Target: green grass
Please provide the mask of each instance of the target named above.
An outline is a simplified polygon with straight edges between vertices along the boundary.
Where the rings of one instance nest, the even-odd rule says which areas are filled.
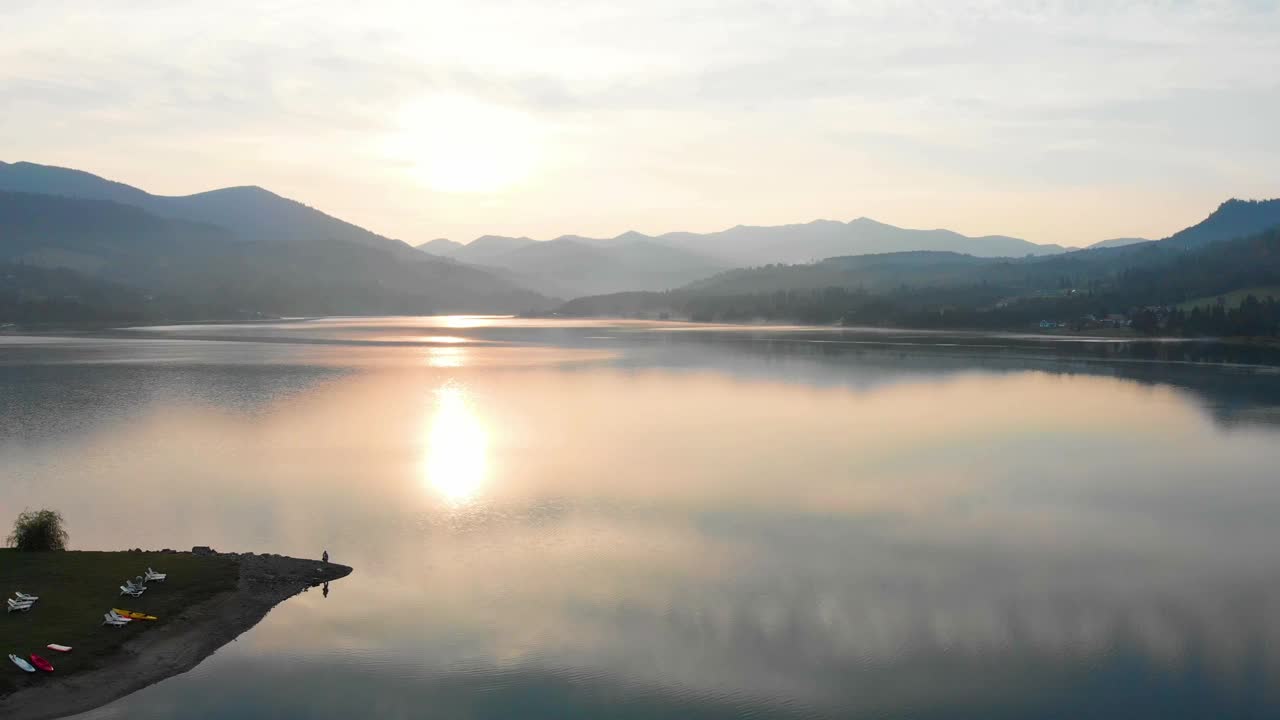
[[[1251,294],[1261,301],[1265,301],[1269,295],[1280,300],[1280,286],[1260,286],[1258,287],[1244,288],[1220,295],[1198,298],[1178,304],[1178,308],[1189,313],[1194,308],[1210,309],[1218,303],[1219,298],[1224,299],[1224,306],[1228,309],[1233,309],[1239,307],[1246,297]]]
[[[30,611],[0,614],[0,696],[44,680],[43,673],[26,674],[7,659],[10,652],[26,659],[33,652],[51,661],[58,676],[104,665],[123,642],[166,622],[183,609],[236,587],[239,569],[236,561],[218,557],[200,557],[187,554],[67,551],[55,552],[23,552],[0,548],[0,593],[11,598],[16,590],[41,597]],[[165,583],[150,583],[144,595],[136,599],[120,595],[119,585],[144,572],[148,566],[169,575]],[[160,620],[153,622],[136,621],[120,628],[102,625],[102,617],[112,606],[156,615]],[[57,653],[44,647],[51,642],[74,647],[71,653]]]

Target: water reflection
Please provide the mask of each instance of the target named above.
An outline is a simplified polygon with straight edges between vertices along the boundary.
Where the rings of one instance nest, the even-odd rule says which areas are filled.
[[[457,367],[431,367],[421,346],[366,348],[170,341],[163,351],[119,345],[56,350],[65,365],[0,363],[0,508],[49,505],[65,511],[76,547],[216,545],[221,548],[305,554],[325,546],[358,571],[337,593],[302,595],[196,670],[89,716],[115,718],[420,717],[425,706],[442,717],[496,718],[811,717],[863,718],[1280,717],[1280,483],[1280,432],[1264,423],[1223,424],[1220,413],[1275,413],[1278,377],[1208,368],[928,350],[849,350],[822,343],[613,331],[607,352],[582,349],[600,330],[491,321]],[[376,320],[369,327],[409,335],[409,320]]]
[[[448,384],[434,391],[435,411],[431,422],[424,466],[426,483],[450,505],[466,504],[475,498],[485,480],[488,464],[488,434],[465,389],[457,384]]]
[[[441,368],[455,368],[462,367],[465,362],[467,351],[461,347],[432,347],[427,350],[428,364],[430,367]]]
[[[491,326],[501,321],[511,319],[505,316],[454,315],[456,316],[444,316],[441,323],[442,327],[458,329],[467,329]]]

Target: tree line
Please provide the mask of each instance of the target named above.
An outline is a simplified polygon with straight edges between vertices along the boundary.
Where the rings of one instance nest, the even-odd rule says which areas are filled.
[[[673,317],[708,322],[776,321],[805,323],[957,329],[1028,330],[1047,322],[1079,330],[1094,328],[1107,316],[1124,316],[1138,333],[1196,336],[1276,336],[1280,331],[1275,298],[1246,297],[1239,307],[1219,306],[1181,310],[1178,306],[1196,298],[1219,296],[1241,288],[1280,285],[1280,227],[1251,237],[1215,242],[1189,251],[1156,243],[1125,252],[1089,252],[1027,262],[1000,260],[969,267],[967,278],[910,283],[922,276],[905,274],[896,288],[880,279],[880,289],[874,292],[857,285],[750,292],[746,273],[731,283],[652,293],[625,293],[575,299],[559,308],[560,315],[577,316]],[[761,268],[759,282],[778,281],[780,272],[796,273],[795,268]]]

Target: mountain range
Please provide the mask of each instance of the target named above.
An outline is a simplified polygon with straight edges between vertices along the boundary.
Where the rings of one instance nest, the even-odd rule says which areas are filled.
[[[542,312],[561,305],[559,298],[582,298],[563,307],[566,313],[590,313],[607,303],[610,312],[645,312],[679,299],[717,298],[739,316],[774,316],[782,310],[735,307],[736,297],[841,291],[890,297],[903,306],[970,307],[1057,296],[1064,288],[1117,291],[1141,275],[1152,289],[1160,284],[1147,275],[1155,268],[1176,268],[1175,277],[1196,279],[1181,290],[1162,286],[1160,297],[1222,289],[1235,282],[1269,283],[1270,258],[1246,254],[1269,252],[1270,244],[1221,244],[1280,226],[1280,201],[1227,201],[1201,223],[1159,241],[1117,237],[1079,251],[1002,236],[969,237],[945,230],[908,230],[864,218],[771,227],[739,226],[715,233],[623,234],[613,238],[565,236],[549,241],[488,235],[465,244],[437,238],[414,248],[253,185],[182,196],[158,195],[82,171],[23,162],[0,164],[0,312],[15,317],[123,317],[165,320],[276,315],[466,312]],[[1214,276],[1182,267],[1191,257]]]
[[[1115,247],[1121,247],[1134,244],[1152,241],[1146,238],[1125,237],[1123,238],[1115,238],[1099,241],[1089,245],[1086,249],[1095,249]]]
[[[257,187],[230,188],[181,197],[160,196],[76,170],[23,163],[0,163],[0,260],[16,283],[32,275],[12,267],[58,268],[82,274],[85,290],[98,288],[93,281],[131,289],[148,304],[133,309],[135,315],[159,318],[288,314],[478,312],[516,312],[546,308],[551,301],[495,272],[431,257],[399,241],[387,238]]]
[[[10,163],[0,162],[0,190],[110,201],[139,208],[157,217],[177,219],[220,226],[244,241],[279,242],[313,241],[318,240],[352,242],[402,253],[403,257],[409,257],[405,243],[382,236],[256,186],[229,187],[186,196],[162,196],[78,170],[23,162]]]
[[[1049,307],[1084,314],[1105,306],[1125,312],[1134,305],[1167,305],[1244,288],[1280,287],[1280,200],[1255,201],[1229,200],[1201,222],[1162,240],[1115,243],[1043,257],[983,258],[952,252],[925,251],[834,257],[813,263],[732,269],[668,293],[624,293],[575,299],[558,309],[564,315],[681,316],[709,320],[781,319],[820,322],[857,317],[867,322],[936,323],[948,317],[971,326],[1002,326],[992,318],[1001,318],[1015,325],[1026,320],[1025,311]]]
[[[611,247],[642,243],[685,251],[722,267],[739,267],[779,263],[788,264],[811,262],[834,256],[925,250],[959,252],[980,257],[1016,257],[1057,254],[1068,250],[1060,245],[1043,245],[1016,238],[998,235],[970,237],[948,230],[921,230],[902,228],[863,217],[847,222],[816,220],[808,223],[777,226],[739,226],[712,233],[673,232],[653,237],[633,231],[611,238],[594,238],[568,235],[549,242],[573,242],[580,246]],[[535,245],[539,242],[527,237],[506,237],[489,235],[464,244],[445,239],[436,239],[418,246],[422,251],[476,263],[487,263],[504,254]]]
[[[529,239],[485,236],[465,245],[444,245],[439,240],[424,244],[420,249],[445,253],[447,257],[497,271],[512,281],[546,295],[566,298],[625,290],[664,290],[678,287],[724,270],[726,266],[704,256],[648,240],[623,240],[603,242],[568,237],[542,242]]]
[[[835,256],[926,250],[958,252],[980,257],[1016,257],[1062,253],[1066,249],[1057,245],[1042,245],[1016,238],[997,235],[970,237],[948,230],[921,230],[901,228],[863,217],[847,222],[819,220],[803,224],[770,227],[740,226],[710,234],[670,233],[654,239],[659,242],[716,258],[728,265],[737,267],[779,263],[788,264],[811,262]]]
[[[609,239],[567,235],[544,242],[525,237],[483,236],[465,244],[440,238],[418,245],[420,251],[506,272],[511,280],[548,295],[568,297],[623,291],[654,291],[672,289],[730,268],[777,264],[807,263],[833,256],[928,250],[962,253],[978,257],[1014,257],[1050,255],[1066,251],[1061,245],[1041,245],[1008,236],[969,237],[947,230],[920,230],[901,228],[862,217],[846,223],[826,220],[783,226],[741,226],[706,234],[675,232],[652,237],[633,231]]]

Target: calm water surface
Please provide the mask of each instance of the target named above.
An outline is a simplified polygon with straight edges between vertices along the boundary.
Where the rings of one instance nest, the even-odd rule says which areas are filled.
[[[76,548],[212,546],[317,557],[323,548],[357,570],[350,578],[293,599],[196,669],[80,718],[314,718],[1073,718],[1280,717],[1280,374],[1245,363],[1207,363],[1194,347],[1024,341],[997,337],[464,318],[397,318],[157,328],[61,338],[0,337],[0,517],[45,505],[63,510]]]

